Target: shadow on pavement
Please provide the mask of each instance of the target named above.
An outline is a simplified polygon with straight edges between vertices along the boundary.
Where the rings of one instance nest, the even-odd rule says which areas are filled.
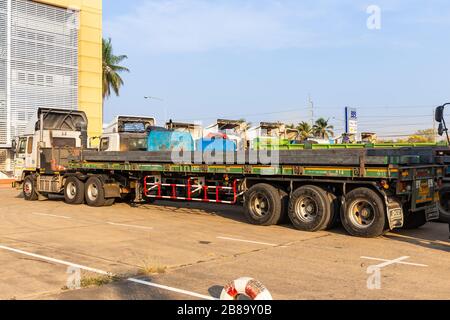
[[[213,298],[220,299],[221,293],[224,288],[225,287],[216,285],[211,287],[208,290],[209,293]]]
[[[428,223],[428,224],[419,229],[411,230],[399,230],[384,236],[388,239],[412,244],[417,245],[424,248],[442,251],[446,252],[450,252],[450,246],[448,225],[443,223]]]

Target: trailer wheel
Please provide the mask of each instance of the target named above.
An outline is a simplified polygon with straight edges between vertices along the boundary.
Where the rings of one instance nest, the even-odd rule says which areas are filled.
[[[247,191],[244,197],[244,203],[245,215],[249,222],[256,225],[268,226],[277,224],[281,221],[283,207],[282,202],[282,197],[277,189],[271,185],[262,183],[253,186]]]
[[[340,220],[340,216],[339,212],[340,206],[338,199],[335,195],[329,192],[327,192],[328,197],[330,201],[330,210],[331,210],[330,214],[330,218],[329,222],[325,228],[325,230],[329,230],[333,229],[339,224]]]
[[[309,185],[307,186],[303,186],[294,191],[289,202],[289,209],[288,211],[290,219],[296,229],[304,231],[313,232],[324,230],[331,225],[332,214],[334,216],[331,200],[326,191],[316,186]]]
[[[114,205],[116,199],[114,198],[108,198],[110,199],[106,199],[105,202],[104,206],[110,206]]]
[[[440,217],[439,221],[443,222],[450,223],[450,187],[448,186],[444,186],[440,191]]]
[[[36,181],[32,175],[28,175],[24,180],[22,188],[23,188],[23,192],[24,198],[27,201],[34,201],[38,200],[38,195],[36,191]]]
[[[385,207],[381,198],[375,191],[367,188],[359,188],[350,192],[346,197],[345,209],[341,213],[341,220],[344,227],[350,235],[369,238],[376,237],[383,235],[387,229],[386,228],[386,218]]]
[[[288,214],[289,198],[289,194],[285,191],[282,189],[278,189],[279,195],[281,199],[281,212],[279,220],[276,224],[282,225],[283,224],[290,224],[290,220]]]
[[[90,177],[86,183],[85,188],[85,196],[86,202],[89,206],[94,207],[101,207],[105,205],[106,201],[104,194],[103,184],[101,180],[97,177]]]
[[[418,229],[419,228],[423,226],[428,222],[426,219],[425,212],[421,211],[417,212],[410,212],[409,214],[405,214],[404,218],[404,222],[403,229],[408,230]]]
[[[77,178],[75,177],[68,177],[65,182],[64,190],[64,194],[65,202],[69,204],[75,204],[73,205],[83,204],[85,199],[85,184]]]

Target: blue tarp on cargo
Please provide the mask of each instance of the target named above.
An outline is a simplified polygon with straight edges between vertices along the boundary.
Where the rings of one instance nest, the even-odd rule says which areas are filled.
[[[213,151],[218,152],[233,152],[237,150],[237,147],[235,142],[230,140],[218,138],[204,138],[196,141],[196,150],[208,151],[209,152]]]
[[[148,151],[194,151],[194,142],[191,135],[185,132],[172,131],[162,128],[156,128],[158,129],[153,129],[149,132],[148,141]]]

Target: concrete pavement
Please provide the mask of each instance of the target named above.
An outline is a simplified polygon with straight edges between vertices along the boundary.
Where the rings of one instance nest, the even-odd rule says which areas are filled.
[[[288,226],[258,227],[246,224],[240,207],[165,202],[133,208],[126,204],[117,204],[112,207],[92,208],[85,206],[69,206],[59,199],[40,202],[27,202],[20,198],[18,191],[3,188],[0,192],[1,205],[0,218],[0,251],[0,299],[198,299],[198,296],[217,297],[221,289],[228,281],[244,276],[255,277],[268,287],[275,299],[450,299],[450,248],[447,225],[434,223],[413,231],[398,231],[377,239],[363,239],[350,237],[341,229],[317,233],[300,232]],[[65,290],[68,277],[67,268],[61,261],[106,271],[119,275],[120,280],[101,286],[94,284],[90,287],[78,290]],[[369,290],[367,267],[386,263],[381,270],[380,289]],[[91,272],[82,271],[83,277],[95,279],[102,276]],[[144,280],[148,285],[128,281],[129,277]],[[401,263],[385,262],[404,257]],[[151,284],[166,286],[163,290]]]

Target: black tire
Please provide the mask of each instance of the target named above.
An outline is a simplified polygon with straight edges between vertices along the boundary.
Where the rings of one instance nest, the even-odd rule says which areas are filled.
[[[275,224],[280,224],[278,225],[285,224],[290,224],[290,221],[288,213],[289,201],[289,194],[285,191],[282,189],[278,189],[279,194],[281,199],[281,213],[279,221]]]
[[[264,226],[268,226],[277,224],[281,221],[283,208],[281,195],[278,189],[268,184],[262,184],[264,183],[255,185],[248,190],[244,196],[244,210],[246,218],[251,224]]]
[[[92,207],[100,207],[105,206],[106,201],[104,191],[103,184],[101,180],[97,177],[96,178],[95,176],[88,179],[85,185],[85,199],[87,204]]]
[[[327,192],[317,186],[307,185],[308,186],[303,186],[294,191],[290,198],[288,213],[291,221],[296,229],[304,231],[313,232],[324,230],[330,225],[332,214],[332,204],[328,195]]]
[[[110,206],[114,205],[114,204],[116,200],[115,198],[108,198],[110,199],[106,199],[105,202],[104,206]]]
[[[419,212],[415,212],[407,214],[405,214],[404,218],[404,222],[403,229],[410,230],[417,229],[427,224],[426,215],[425,217],[425,212],[421,211]]]
[[[65,182],[64,191],[64,195],[65,201],[67,204],[71,204],[76,205],[83,204],[85,200],[85,184],[77,178],[75,177],[68,177]]]
[[[36,191],[36,182],[35,178],[31,175],[25,177],[22,187],[24,198],[27,201],[34,201],[38,200],[38,194]]]
[[[355,236],[369,238],[379,237],[387,231],[386,224],[387,219],[385,210],[385,206],[381,197],[373,190],[366,188],[358,188],[347,194],[344,208],[341,211],[341,220],[342,224],[349,234]]]
[[[446,223],[450,223],[450,187],[448,186],[444,186],[440,191],[440,217],[439,221],[442,222]]]
[[[330,220],[328,224],[325,229],[325,230],[329,230],[333,229],[337,227],[340,221],[340,206],[338,197],[337,197],[333,194],[329,192],[327,192],[327,194],[329,198],[331,206],[330,207],[331,209]]]

